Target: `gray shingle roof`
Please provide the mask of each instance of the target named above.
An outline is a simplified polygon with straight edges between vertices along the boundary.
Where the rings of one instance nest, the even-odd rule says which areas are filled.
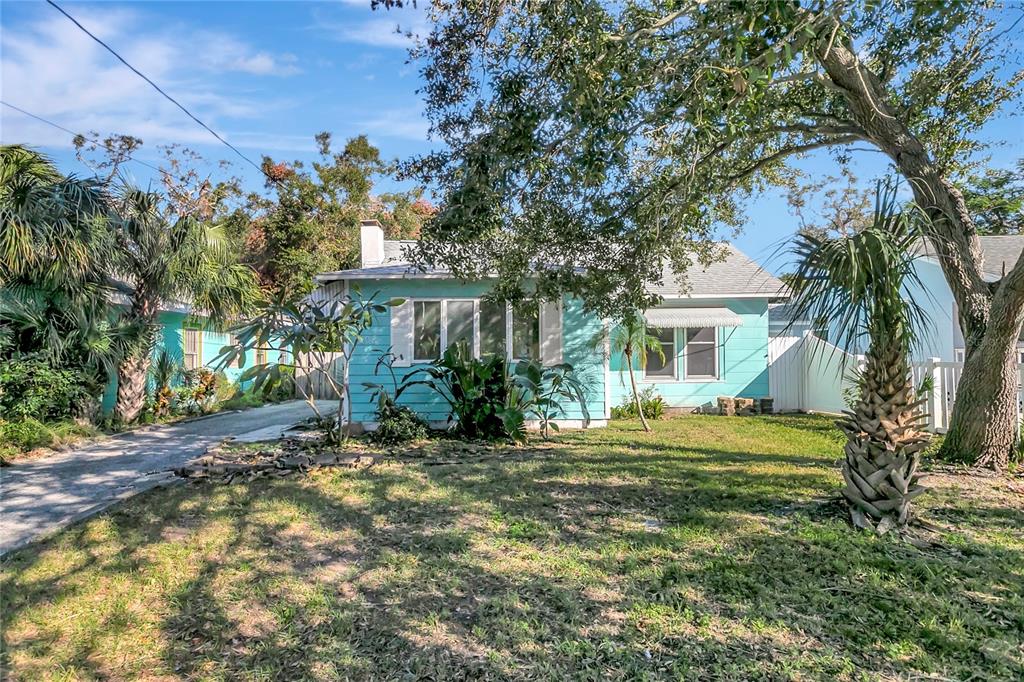
[[[982,271],[990,279],[997,279],[1001,277],[1012,268],[1024,249],[1024,235],[1011,235],[1007,236],[980,236],[979,239],[983,257]],[[936,252],[932,244],[922,239],[913,250],[920,255],[935,257]]]
[[[685,273],[676,273],[668,263],[663,269],[663,277],[661,283],[649,285],[647,290],[667,298],[750,296],[778,297],[783,295],[784,283],[764,270],[761,266],[731,244],[726,243],[721,245],[725,249],[724,259],[716,261],[706,267],[696,262]]]
[[[783,283],[760,267],[757,263],[730,244],[723,244],[725,258],[706,267],[696,263],[680,277],[668,264],[664,269],[662,282],[648,286],[648,291],[658,294],[667,299],[692,297],[711,298],[725,298],[733,296],[762,297],[774,298],[785,295]],[[430,269],[423,271],[409,264],[402,256],[402,247],[415,242],[384,240],[385,264],[325,273],[316,276],[318,282],[346,279],[442,278],[450,276],[449,271],[441,269]]]

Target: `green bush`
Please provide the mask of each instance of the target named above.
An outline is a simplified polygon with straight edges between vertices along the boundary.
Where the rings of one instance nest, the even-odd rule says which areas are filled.
[[[66,368],[54,368],[48,362],[33,356],[5,358],[0,364],[0,417],[8,419],[30,418],[47,421],[71,417],[75,408],[89,397],[87,377],[78,370]]]
[[[33,417],[27,417],[18,421],[4,422],[0,423],[0,442],[20,452],[25,452],[40,447],[48,447],[54,444],[56,440],[55,433],[46,425]]]
[[[539,419],[545,437],[549,428],[557,430],[554,419],[565,414],[564,403],[570,401],[579,402],[585,419],[587,415],[582,385],[576,377],[571,365],[563,364],[547,367],[535,360],[520,360],[510,374],[507,360],[499,355],[484,359],[474,358],[467,344],[463,341],[449,347],[439,359],[406,375],[399,385],[393,370],[394,354],[382,354],[374,372],[385,366],[391,375],[393,392],[376,383],[364,383],[378,404],[378,414],[390,417],[388,410],[393,409],[402,393],[412,386],[424,385],[441,397],[450,408],[449,421],[454,422],[453,432],[470,440],[525,440],[525,424],[528,417]]]
[[[380,445],[397,445],[429,437],[429,424],[408,407],[396,405],[392,400],[387,400],[385,404],[379,404],[376,413],[378,428],[369,434],[369,439],[373,442]]]
[[[663,398],[657,394],[654,386],[649,386],[638,393],[644,415],[648,419],[659,419],[664,415],[666,404]],[[610,416],[614,419],[630,419],[639,418],[635,402],[630,395],[624,400],[623,404],[612,408]]]

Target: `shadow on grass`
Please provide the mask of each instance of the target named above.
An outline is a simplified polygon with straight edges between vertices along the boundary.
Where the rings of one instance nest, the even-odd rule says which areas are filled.
[[[228,488],[203,487],[151,493],[104,517],[109,532],[97,539],[89,523],[4,561],[5,622],[18,624],[31,610],[83,598],[90,589],[87,577],[101,582],[131,574],[150,578],[167,569],[162,552],[170,542],[195,553],[182,580],[155,596],[150,626],[160,637],[152,674],[231,679],[511,678],[580,679],[803,677],[836,678],[933,673],[962,678],[978,670],[1009,680],[1023,673],[1024,611],[1020,544],[962,543],[957,550],[927,550],[854,532],[813,499],[832,491],[837,479],[827,454],[789,456],[644,443],[633,448],[596,434],[569,442],[535,460],[478,462],[446,466],[382,465],[361,472],[321,472],[308,479],[265,481]],[[111,676],[111,662],[97,631],[148,625],[110,617],[82,635],[60,630],[18,631],[18,651],[99,677]],[[1024,527],[1022,510],[978,508],[972,517],[1007,529]],[[74,548],[84,557],[59,570],[42,565],[59,547]],[[168,525],[185,528],[182,537],[168,540]]]

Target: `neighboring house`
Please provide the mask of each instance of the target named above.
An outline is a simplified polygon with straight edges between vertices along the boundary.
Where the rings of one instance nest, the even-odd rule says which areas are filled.
[[[957,308],[950,288],[943,274],[939,259],[932,244],[923,240],[915,247],[917,255],[913,266],[919,283],[910,286],[908,292],[924,310],[929,322],[925,328],[918,330],[919,342],[913,352],[914,360],[919,363],[935,357],[944,362],[963,362],[964,342],[958,319]],[[996,281],[1011,269],[1024,248],[1024,235],[1018,236],[983,236],[979,238],[983,256],[982,277],[987,281]],[[770,338],[798,337],[809,331],[826,341],[841,338],[836,329],[804,319],[794,319],[791,303],[772,303],[770,307]],[[851,353],[858,354],[866,352],[867,338],[857,344],[844,344],[843,349]],[[1024,332],[1019,343],[1020,361],[1024,365]]]
[[[924,307],[931,322],[931,329],[924,330],[920,348],[916,353],[921,360],[935,357],[947,362],[962,362],[965,345],[958,319],[957,307],[950,288],[943,274],[938,256],[933,245],[926,241],[921,241],[916,250],[919,255],[915,262],[916,274],[922,285],[912,292],[917,301]],[[983,279],[990,282],[998,280],[1014,266],[1024,249],[1024,235],[1008,236],[983,236],[979,238],[983,256],[982,271]],[[1017,346],[1020,353],[1020,362],[1024,364],[1024,333]]]
[[[154,359],[163,349],[185,369],[190,370],[206,367],[213,369],[214,361],[224,346],[233,343],[232,335],[209,326],[201,317],[193,315],[191,306],[182,302],[168,302],[161,306],[158,319],[159,330],[154,351]],[[118,307],[130,305],[131,289],[127,284],[115,283],[111,300]],[[110,380],[104,392],[102,404],[103,413],[109,413],[113,408],[116,400],[117,380],[116,374]],[[240,362],[236,362],[223,370],[229,380],[236,381],[244,370]],[[248,351],[244,366],[266,362],[264,351]]]
[[[403,242],[388,241],[377,221],[365,221],[361,229],[361,268],[318,274],[315,297],[327,300],[358,284],[362,295],[380,300],[402,298],[406,302],[378,316],[353,356],[348,372],[353,423],[372,430],[375,407],[362,383],[387,381],[386,375],[374,375],[379,356],[390,349],[399,359],[394,366],[399,377],[432,360],[455,339],[467,339],[477,356],[500,354],[513,358],[534,357],[548,364],[570,362],[584,383],[591,425],[604,425],[612,406],[623,403],[630,395],[623,357],[608,357],[604,320],[585,310],[580,300],[566,296],[561,302],[544,303],[529,311],[485,300],[491,282],[461,282],[442,270],[419,270],[403,259]],[[640,387],[653,386],[672,408],[704,409],[715,405],[718,396],[762,398],[770,396],[767,367],[768,303],[781,289],[783,284],[734,247],[725,244],[725,259],[704,269],[693,268],[682,278],[667,268],[662,283],[650,288],[664,297],[664,302],[644,315],[661,340],[666,360],[663,364],[655,353],[650,353],[646,369],[635,372]],[[421,385],[403,394],[402,401],[436,424],[444,424],[449,416],[445,403]],[[583,425],[583,412],[573,405],[563,425]]]

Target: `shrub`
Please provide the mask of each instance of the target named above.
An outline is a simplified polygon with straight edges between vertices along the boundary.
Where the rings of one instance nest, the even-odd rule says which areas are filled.
[[[657,394],[654,386],[649,386],[638,393],[644,415],[648,419],[660,419],[664,414],[666,405],[664,399]],[[624,400],[623,404],[612,408],[610,416],[614,419],[631,419],[638,418],[637,408],[634,400],[629,397]]]
[[[30,417],[44,421],[61,419],[71,416],[75,408],[89,398],[89,392],[85,389],[89,382],[86,376],[78,370],[67,368],[54,368],[47,361],[31,356],[6,358],[0,365],[0,416],[9,419],[17,419]]]
[[[565,364],[547,367],[534,360],[523,360],[517,363],[513,372],[509,373],[506,358],[499,356],[483,359],[473,358],[465,341],[449,347],[439,359],[406,375],[398,385],[392,367],[394,356],[390,353],[383,355],[377,365],[377,370],[384,365],[390,371],[394,388],[393,395],[379,384],[367,383],[363,385],[373,390],[373,398],[378,401],[378,411],[387,406],[386,399],[395,405],[402,393],[412,386],[423,385],[435,392],[448,404],[454,432],[464,438],[476,440],[525,440],[525,420],[528,416],[537,417],[546,437],[549,427],[557,428],[551,421],[564,413],[563,400],[579,401],[586,419],[587,415],[581,385],[575,376],[571,365]]]
[[[40,447],[47,447],[53,445],[56,439],[54,432],[46,425],[33,417],[26,417],[20,420],[0,423],[0,443],[4,443],[20,452],[25,452]]]
[[[397,445],[429,437],[429,424],[409,407],[397,405],[391,400],[379,405],[375,415],[379,427],[368,435],[372,442],[382,445]]]

